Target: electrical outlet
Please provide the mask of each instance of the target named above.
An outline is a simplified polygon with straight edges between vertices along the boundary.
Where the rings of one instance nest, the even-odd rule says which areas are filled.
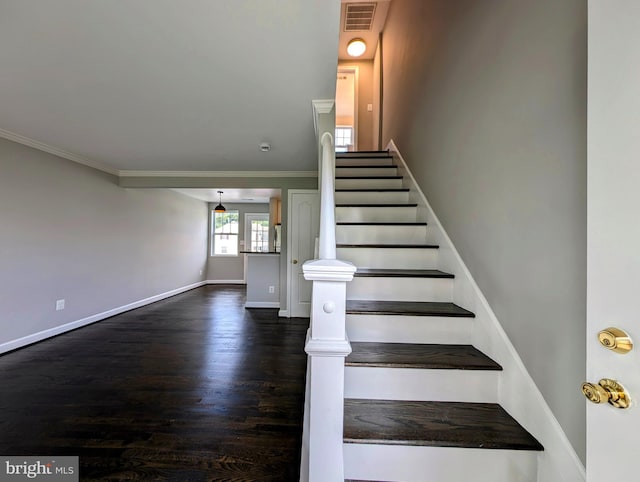
[[[275,293],[275,286],[269,286],[268,288],[268,292],[271,294]]]
[[[199,271],[200,276],[201,275],[203,274],[203,270],[201,268]]]
[[[65,300],[63,299],[61,299],[56,301],[56,311],[64,310],[65,306]]]

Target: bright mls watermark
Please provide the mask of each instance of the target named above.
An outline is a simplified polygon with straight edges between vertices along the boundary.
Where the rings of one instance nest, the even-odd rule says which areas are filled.
[[[5,456],[0,456],[0,482],[11,481],[16,481],[45,480],[51,482],[79,482],[79,458],[74,456],[55,457],[13,456],[9,457]]]

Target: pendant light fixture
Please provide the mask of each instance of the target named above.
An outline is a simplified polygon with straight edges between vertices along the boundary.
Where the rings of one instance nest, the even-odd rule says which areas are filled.
[[[219,195],[219,203],[214,209],[215,212],[218,213],[222,213],[226,212],[226,208],[222,205],[221,200],[221,196],[223,192],[224,191],[217,191]]]

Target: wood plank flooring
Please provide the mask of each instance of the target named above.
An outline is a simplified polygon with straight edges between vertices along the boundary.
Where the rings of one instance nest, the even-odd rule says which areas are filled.
[[[306,356],[303,348],[308,319],[277,319],[277,310],[243,308],[245,297],[244,286],[207,286],[103,321],[0,357],[0,453],[4,455],[79,455],[82,480],[261,481],[298,481]]]

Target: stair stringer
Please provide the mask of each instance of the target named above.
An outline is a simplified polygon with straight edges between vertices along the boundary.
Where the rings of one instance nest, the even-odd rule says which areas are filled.
[[[475,281],[416,181],[393,140],[387,146],[387,150],[393,155],[398,166],[398,173],[404,177],[403,186],[411,189],[412,202],[418,203],[418,219],[427,221],[430,231],[430,241],[440,246],[438,258],[438,269],[455,274],[453,302],[475,313],[474,325],[472,338],[474,346],[498,362],[503,368],[498,387],[498,402],[526,429],[544,446],[545,450],[538,455],[538,482],[583,482],[587,479],[585,469],[563,430],[528,371],[489,304]]]

